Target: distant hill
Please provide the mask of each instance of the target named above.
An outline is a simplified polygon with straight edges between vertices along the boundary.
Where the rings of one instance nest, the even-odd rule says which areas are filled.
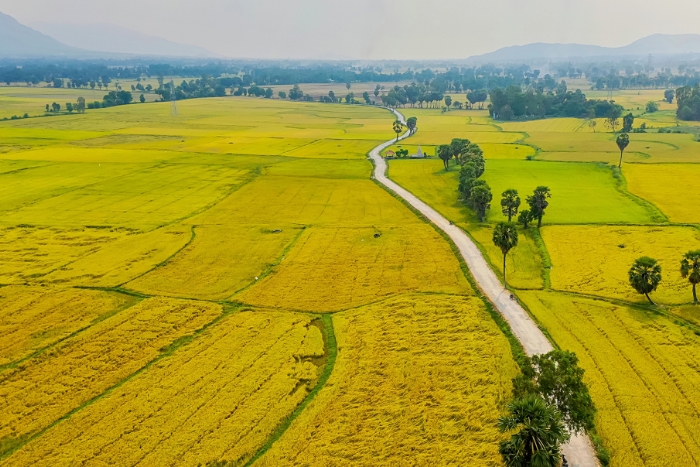
[[[63,44],[55,39],[41,33],[31,28],[21,24],[13,18],[0,12],[0,57],[30,57],[53,56],[59,55],[68,56],[73,56],[81,54],[80,50]]]
[[[655,34],[638,40],[626,46],[614,48],[591,45],[546,43],[536,43],[519,46],[512,46],[499,49],[493,52],[468,58],[470,62],[484,63],[489,62],[502,62],[527,61],[541,59],[564,59],[571,58],[636,57],[650,54],[659,55],[677,55],[700,54],[700,35],[692,34],[679,35]]]
[[[177,43],[158,37],[146,35],[117,25],[100,23],[83,25],[71,24],[33,23],[32,26],[38,30],[69,46],[82,48],[100,52],[120,54],[131,54],[155,56],[202,57],[215,57],[216,55],[205,49],[196,46]]]

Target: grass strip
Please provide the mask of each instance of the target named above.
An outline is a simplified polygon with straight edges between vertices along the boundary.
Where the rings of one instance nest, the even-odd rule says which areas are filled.
[[[244,467],[249,467],[262,457],[285,432],[326,384],[333,370],[337,356],[337,343],[332,320],[332,316],[325,314],[318,317],[322,324],[321,328],[325,346],[325,364],[322,372],[315,386],[293,412],[284,419],[273,432],[266,442],[253,456],[249,461],[244,464]],[[216,465],[227,465],[227,463],[216,463]]]

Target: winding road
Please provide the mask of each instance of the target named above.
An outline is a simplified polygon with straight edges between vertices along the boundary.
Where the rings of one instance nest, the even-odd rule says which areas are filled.
[[[381,151],[395,143],[395,140],[390,140],[374,148],[369,154],[375,165],[373,176],[377,181],[402,198],[450,237],[459,250],[469,268],[474,279],[482,291],[508,322],[513,333],[520,342],[528,355],[546,353],[554,349],[552,345],[528,314],[515,300],[510,299],[510,292],[505,289],[472,240],[459,228],[451,223],[435,210],[410,192],[386,177],[387,163],[381,156]],[[572,436],[571,440],[562,448],[570,467],[594,467],[598,465],[596,455],[587,436]],[[402,123],[406,124],[404,117],[399,111],[391,110]],[[404,139],[410,136],[408,131],[398,138]]]

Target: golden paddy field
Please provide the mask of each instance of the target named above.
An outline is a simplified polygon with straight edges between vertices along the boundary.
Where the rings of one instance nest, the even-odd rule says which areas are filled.
[[[518,370],[509,343],[466,278],[451,248],[438,233],[370,179],[369,149],[393,137],[391,113],[376,108],[244,98],[179,101],[180,116],[170,116],[170,103],[126,106],[71,115],[0,121],[0,332],[13,338],[0,342],[0,465],[204,465],[221,460],[237,466],[452,465],[499,466],[496,424]],[[405,116],[417,115],[419,131],[400,145],[413,153],[420,146],[428,155],[455,137],[471,139],[485,149],[486,179],[495,194],[487,221],[481,224],[457,198],[458,166],[445,172],[439,159],[390,161],[388,175],[468,232],[500,275],[502,254],[491,242],[492,224],[501,220],[500,191],[517,187],[523,200],[537,185],[549,185],[553,194],[542,228],[525,230],[507,261],[509,284],[558,347],[577,352],[597,407],[597,430],[617,467],[700,463],[697,355],[700,351],[700,307],[692,306],[690,285],[678,273],[682,253],[700,247],[696,189],[700,144],[689,134],[633,133],[621,173],[613,169],[620,157],[612,135],[599,120],[595,130],[579,119],[503,123],[490,120],[486,111],[449,111],[406,108]],[[630,262],[643,254],[657,258],[664,277],[653,297],[661,306],[651,307],[626,284]],[[2,87],[0,91],[0,117],[49,99],[60,102],[81,91]],[[662,99],[663,91],[623,91],[615,98],[649,126],[676,126],[671,106],[662,104],[658,114],[642,115],[646,101]],[[313,93],[339,88],[317,85]]]
[[[0,122],[0,330],[5,337],[0,343],[0,465],[204,465],[221,460],[233,465],[337,465],[358,464],[398,465],[411,455],[419,465],[445,465],[466,461],[475,466],[501,466],[496,447],[502,436],[494,427],[518,370],[508,341],[474,291],[450,247],[438,233],[370,179],[369,149],[393,136],[391,113],[361,106],[324,105],[243,98],[180,101],[178,117],[170,116],[170,103],[127,106],[67,115]],[[20,92],[13,88],[1,88],[1,97]]]

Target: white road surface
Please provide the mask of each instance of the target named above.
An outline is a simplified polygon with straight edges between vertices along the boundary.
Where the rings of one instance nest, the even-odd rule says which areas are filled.
[[[510,292],[506,290],[483,257],[480,251],[472,241],[461,229],[454,225],[432,208],[417,197],[391,180],[386,176],[387,166],[386,162],[381,156],[380,152],[397,141],[391,140],[376,147],[369,154],[375,165],[374,178],[383,185],[406,201],[451,238],[459,250],[470,270],[471,274],[483,293],[507,321],[513,333],[520,342],[528,355],[546,353],[554,349],[549,341],[524,309],[514,300],[510,300]],[[587,436],[573,436],[569,442],[562,448],[570,467],[595,467],[599,464]],[[394,110],[397,118],[405,124],[405,120],[402,114]],[[406,139],[409,135],[407,131],[398,140]]]

